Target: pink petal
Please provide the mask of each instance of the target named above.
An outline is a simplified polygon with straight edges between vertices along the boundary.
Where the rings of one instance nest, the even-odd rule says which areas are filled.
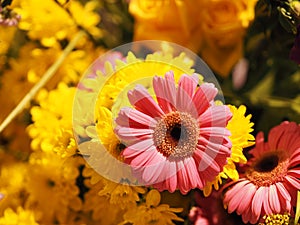
[[[123,156],[126,158],[131,158],[142,153],[149,154],[151,151],[151,155],[153,151],[156,151],[156,149],[154,145],[154,143],[152,139],[147,139],[138,142],[134,144],[129,146],[123,150],[122,155]]]
[[[172,171],[169,171],[164,168],[165,166],[168,162],[165,158],[164,160],[159,154],[161,153],[157,153],[152,155],[147,162],[147,164],[144,164],[144,171],[142,175],[142,178],[146,185],[149,185],[164,181],[169,178],[172,174],[169,173]]]
[[[176,190],[177,186],[177,176],[176,163],[175,161],[171,161],[168,163],[168,167],[165,168],[169,171],[170,171],[171,176],[170,177],[166,179],[165,184],[167,190],[172,193]]]
[[[297,124],[293,122],[289,122],[285,121],[286,122],[283,122],[278,126],[275,127],[270,130],[268,137],[268,142],[271,149],[279,149],[279,144],[281,140],[281,138],[285,139],[286,138],[285,135],[289,133],[294,133],[298,128]]]
[[[193,103],[196,108],[199,116],[200,115],[210,106],[210,104],[214,99],[218,92],[218,91],[212,83],[205,83],[201,85],[200,86],[195,93],[193,97]]]
[[[241,181],[243,182],[238,182],[238,183],[234,185],[232,189],[226,192],[226,197],[228,200],[228,212],[231,213],[235,211],[239,206],[241,202],[244,198],[244,195],[248,193],[245,190],[244,192],[244,188],[247,183],[248,182]]]
[[[149,116],[139,111],[129,107],[125,107],[121,109],[117,118],[116,117],[116,122],[119,126],[135,128],[143,128],[150,129],[148,128],[154,129],[157,122],[156,120]]]
[[[272,210],[274,214],[279,213],[281,209],[279,200],[275,185],[270,185],[269,187],[269,191],[268,195],[269,199],[270,207]]]
[[[245,224],[248,224],[249,220],[251,223],[252,217],[252,211],[250,206],[246,208],[246,210],[242,215],[242,219]],[[254,221],[253,224],[255,223]]]
[[[300,164],[300,151],[296,151],[298,152],[294,152],[294,154],[290,157],[289,168],[294,168],[292,167],[296,166]]]
[[[221,169],[214,159],[204,152],[200,150],[196,150],[193,155],[193,157],[197,166],[198,170],[200,173],[200,175],[205,171],[209,173],[210,173],[210,177],[212,177],[216,175],[220,172]]]
[[[177,164],[178,167],[179,165],[179,168],[177,168],[178,173],[177,171],[178,187],[179,189],[182,194],[186,194],[191,189],[189,181],[187,172],[182,161],[178,161]],[[183,169],[178,169],[181,168]]]
[[[151,139],[154,132],[154,130],[150,129],[140,129],[124,127],[117,126],[115,129],[116,134],[123,140],[126,141],[136,141],[147,138],[147,139]]]
[[[262,193],[265,198],[263,202],[263,206],[264,210],[267,215],[271,215],[273,212],[271,208],[270,209],[269,197],[268,192],[269,194],[269,187],[267,186],[265,187],[264,188],[264,193]]]
[[[188,174],[189,182],[192,188],[194,188],[198,186],[198,185],[202,183],[201,179],[200,179],[196,163],[195,164],[194,158],[191,157],[189,158],[184,159],[184,164],[185,168],[188,172]]]
[[[287,175],[300,179],[300,169],[292,169],[288,171]]]
[[[192,97],[197,86],[198,82],[198,77],[196,76],[192,77],[187,75],[182,75],[179,81],[179,85],[177,89],[176,100],[176,108],[178,111],[185,112],[189,112],[194,118],[198,118],[198,113],[196,107],[195,108],[192,101]]]
[[[197,145],[197,148],[203,150],[201,151],[205,151],[207,150],[211,151],[211,154],[219,154],[228,156],[230,155],[230,151],[229,147],[231,146],[225,145],[223,144],[223,140],[213,141],[204,137],[199,137]]]
[[[264,187],[259,187],[255,193],[253,197],[252,204],[252,212],[253,212],[252,216],[254,217],[253,220],[255,220],[257,222],[260,216],[262,210],[262,206],[264,201],[265,196],[263,195],[264,193]]]
[[[288,191],[285,187],[281,182],[279,182],[275,184],[276,187],[279,193],[281,193],[281,194],[287,201],[291,201],[291,197]]]
[[[174,79],[174,75],[172,71],[171,71],[167,73],[166,72],[165,79],[161,77],[155,76],[153,80],[153,86],[156,96],[158,103],[160,107],[165,113],[169,113],[175,109],[176,99],[176,88]]]
[[[265,151],[264,134],[263,132],[259,132],[256,137],[256,142],[255,147],[251,150],[248,152],[251,153],[255,158],[259,158],[259,156],[261,156]]]
[[[290,144],[289,148],[287,149],[291,155],[292,154],[293,154],[297,152],[299,153],[300,151],[300,139],[296,138],[300,136],[299,131],[297,135],[298,136],[293,138],[295,139],[291,141]]]
[[[198,120],[201,128],[210,127],[226,127],[228,123],[228,121],[232,118],[232,114],[230,111],[229,107],[225,105],[220,106],[216,106],[212,105],[214,106],[209,107],[203,114],[199,116]]]
[[[276,183],[275,185],[277,189],[277,193],[279,194],[279,198],[281,203],[282,208],[284,208],[286,212],[287,211],[290,212],[291,208],[291,199],[292,199],[290,194],[289,192],[281,182]]]
[[[189,97],[192,97],[195,91],[198,84],[199,79],[198,75],[194,74],[191,76],[185,74],[181,76],[179,82],[178,81],[178,86],[182,89],[187,93]]]
[[[285,180],[295,188],[299,190],[300,190],[300,180],[291,176],[287,175],[286,177],[285,175]]]
[[[247,182],[248,182],[245,186],[244,191],[245,192],[247,193],[244,197],[243,201],[241,201],[237,211],[238,215],[243,215],[245,211],[249,208],[251,208],[251,202],[256,191],[256,186],[251,183],[249,183],[249,181],[244,181]]]
[[[159,118],[163,116],[164,114],[164,112],[162,110],[150,95],[146,89],[141,85],[137,85],[135,89],[131,91],[128,92],[128,98],[131,104],[135,106],[136,109],[148,115],[153,118],[159,117]]]

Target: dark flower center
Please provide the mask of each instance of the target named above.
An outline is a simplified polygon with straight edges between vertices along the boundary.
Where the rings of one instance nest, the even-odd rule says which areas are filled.
[[[191,116],[189,113],[178,112],[174,111],[176,112],[171,112],[165,115],[157,124],[154,130],[153,139],[154,139],[154,143],[158,151],[164,155],[164,156],[168,157],[172,155],[176,157],[185,157],[192,154],[196,147],[198,139],[199,133],[198,123],[196,119]]]
[[[273,184],[278,182],[282,182],[287,174],[288,170],[289,161],[285,151],[271,151],[263,155],[257,160],[252,163],[252,167],[249,168],[246,172],[246,177],[253,183],[258,187],[263,186],[269,186]]]
[[[276,168],[278,165],[279,161],[279,157],[276,155],[270,155],[265,157],[261,160],[255,164],[254,169],[259,172],[269,172]]]
[[[173,141],[179,141],[181,139],[185,139],[186,137],[186,131],[185,127],[180,124],[175,124],[174,127],[171,128],[170,133],[171,137],[175,140]]]

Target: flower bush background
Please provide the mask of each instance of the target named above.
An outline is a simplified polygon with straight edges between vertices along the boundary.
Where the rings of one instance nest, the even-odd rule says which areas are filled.
[[[300,188],[299,162],[300,146],[300,72],[299,68],[300,60],[300,2],[289,0],[188,0],[184,1],[176,0],[155,1],[145,0],[115,1],[103,0],[46,0],[42,1],[32,0],[1,0],[0,19],[0,121],[4,121],[1,127],[0,142],[0,224],[213,224],[244,224],[249,222],[253,224],[297,224],[300,208],[297,204],[297,192]],[[232,154],[223,170],[203,187],[181,192],[159,187],[134,186],[124,183],[116,183],[104,178],[87,165],[76,143],[72,125],[73,100],[81,77],[98,56],[122,44],[141,40],[161,40],[177,43],[192,50],[206,62],[215,74],[221,87],[225,100],[233,116],[225,127],[231,132]],[[100,131],[103,140],[112,155],[119,158],[124,146],[120,145],[109,122],[112,116],[110,109],[111,102],[104,102],[97,113],[99,118],[96,128]],[[245,206],[237,203],[246,196],[233,200],[233,192],[249,180],[257,188],[257,192],[270,193],[266,201],[253,195],[253,188],[246,185],[250,190],[246,203],[255,205],[245,211]],[[272,180],[272,188],[263,182],[264,189],[256,182],[260,177],[252,171],[271,172],[280,166],[284,167],[283,182]],[[119,90],[117,85],[113,85],[106,90],[111,97]],[[116,56],[111,61],[124,58],[128,61],[136,59],[130,55]],[[271,156],[257,160],[264,150]],[[231,180],[240,182],[240,186],[232,186]],[[275,150],[285,150],[289,154],[274,152]],[[7,117],[14,110],[14,118]],[[266,134],[266,145],[261,130]],[[94,130],[88,130],[91,138]],[[163,75],[167,71],[157,71]],[[257,143],[254,148],[254,135]]]

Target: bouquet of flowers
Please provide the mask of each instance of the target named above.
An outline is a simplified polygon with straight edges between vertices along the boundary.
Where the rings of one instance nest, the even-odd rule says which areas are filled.
[[[227,224],[296,225],[300,222],[300,1],[295,0],[91,0],[0,0],[0,139],[0,225],[36,225],[41,224],[94,225],[164,225],[169,224],[222,225]]]

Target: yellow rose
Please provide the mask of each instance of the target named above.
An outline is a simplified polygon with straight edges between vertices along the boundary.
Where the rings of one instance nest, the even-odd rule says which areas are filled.
[[[243,55],[243,43],[245,34],[250,22],[254,19],[254,11],[256,0],[205,0],[204,2],[201,27],[204,36],[203,39],[203,44],[200,53],[203,59],[215,72],[224,77],[228,76],[234,66]]]
[[[199,53],[204,60],[215,72],[224,77],[228,76],[236,62],[243,56],[243,42],[245,33],[250,23],[254,18],[254,8],[257,0],[130,0],[129,11],[135,18],[134,41],[143,40],[163,40],[177,43],[188,48],[197,53]]]
[[[201,45],[201,31],[199,27],[200,18],[199,14],[199,10],[201,7],[201,1],[189,0],[181,1],[183,0],[130,0],[129,10],[135,19],[134,36],[134,41],[145,40],[162,40],[176,43],[197,52]]]

